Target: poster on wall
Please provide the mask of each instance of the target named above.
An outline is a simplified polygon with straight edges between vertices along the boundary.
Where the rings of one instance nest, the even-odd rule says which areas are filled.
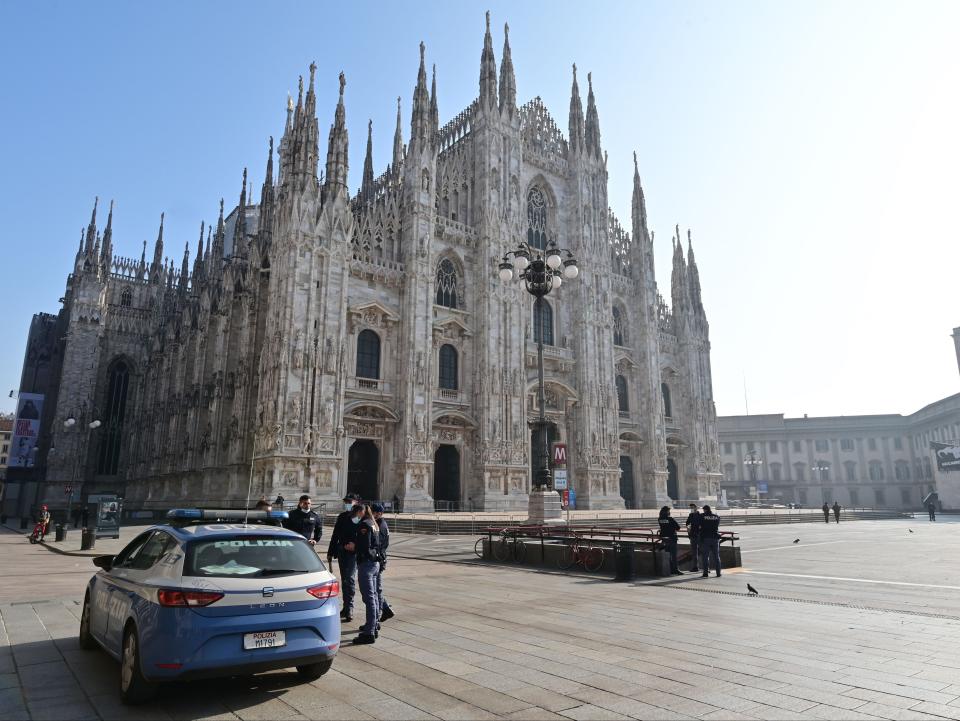
[[[40,394],[20,393],[18,398],[17,411],[8,459],[8,467],[14,467],[23,468],[32,467],[35,461],[36,454],[35,450],[39,441],[40,426],[44,399],[44,395]]]
[[[930,448],[935,451],[938,470],[942,472],[951,471],[960,471],[960,442],[943,443],[935,442],[930,442]]]

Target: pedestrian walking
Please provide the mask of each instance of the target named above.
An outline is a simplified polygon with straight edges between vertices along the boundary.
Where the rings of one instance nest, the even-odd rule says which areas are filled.
[[[710,560],[713,559],[713,564],[717,577],[721,576],[721,568],[719,548],[720,541],[719,526],[720,519],[718,515],[714,513],[708,505],[704,505],[700,529],[700,556],[702,577],[708,577],[710,568]]]
[[[321,516],[312,509],[312,501],[309,495],[305,494],[300,496],[297,508],[289,512],[286,527],[303,536],[312,547],[321,539],[323,531]],[[270,510],[269,507],[263,510]]]
[[[936,521],[936,507],[932,499],[927,504],[927,508],[929,516],[929,521],[933,522]]]
[[[836,500],[832,508],[836,523],[838,524],[840,519],[841,507],[839,503]]]
[[[360,632],[353,640],[354,644],[373,644],[379,635],[380,621],[380,610],[377,589],[377,577],[380,571],[381,556],[380,550],[379,526],[374,517],[370,505],[357,507],[361,511],[353,517],[360,519],[354,543],[358,578],[361,595],[366,609],[365,622],[360,628]]]
[[[273,504],[278,510],[283,510],[285,501],[284,497],[279,493]]]
[[[830,511],[828,504],[824,502],[822,507],[822,511],[824,516],[825,523],[829,523]]]
[[[395,514],[400,514],[400,498],[396,493],[393,497],[392,502],[393,506],[393,510]]]
[[[378,524],[379,532],[381,560],[376,582],[376,590],[378,597],[380,612],[380,622],[385,621],[395,616],[383,593],[383,575],[386,569],[390,532],[384,513],[384,508],[380,503],[371,504],[374,518]]]
[[[670,573],[673,575],[680,575],[683,573],[678,569],[677,555],[677,533],[680,529],[679,524],[670,516],[671,510],[669,506],[663,506],[660,510],[658,521],[659,527],[659,535],[669,555],[670,563]]]
[[[363,509],[355,495],[349,494],[343,500],[345,510],[338,515],[331,536],[327,554],[327,565],[331,567],[333,558],[337,559],[340,575],[340,583],[342,595],[341,621],[348,622],[352,620],[356,585],[355,577],[357,569],[355,548],[354,544]]]
[[[693,562],[693,567],[691,570],[695,572],[699,570],[698,564],[699,558],[699,547],[700,529],[702,518],[696,503],[689,504],[690,510],[685,524],[690,544],[691,554]]]

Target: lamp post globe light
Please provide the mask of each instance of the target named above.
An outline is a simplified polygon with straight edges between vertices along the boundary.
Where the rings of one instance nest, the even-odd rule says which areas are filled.
[[[819,459],[811,467],[812,470],[817,472],[818,481],[821,486],[821,495],[825,503],[828,500],[825,486],[824,485],[824,475],[830,468],[829,464]]]
[[[78,438],[75,447],[74,465],[70,483],[68,487],[67,514],[67,519],[68,523],[72,513],[72,507],[74,495],[76,488],[80,457],[82,453],[81,443],[84,443],[84,447],[89,447],[89,439],[90,433],[100,427],[102,424],[98,418],[87,424],[87,431],[82,437]],[[71,414],[64,422],[63,426],[65,431],[71,431],[77,424],[77,419]]]
[[[748,467],[752,483],[754,485],[756,501],[759,506],[760,494],[757,479],[759,468],[764,462],[757,451],[749,451],[744,461],[744,465]]]
[[[505,254],[499,266],[499,277],[505,284],[513,281],[515,277],[523,280],[526,291],[534,296],[534,317],[536,323],[543,323],[543,298],[556,288],[560,287],[564,280],[573,280],[580,274],[574,255],[569,250],[559,248],[552,239],[542,250],[521,242],[517,248]],[[536,423],[538,440],[536,469],[532,482],[534,490],[541,491],[552,490],[552,478],[549,466],[549,455],[547,425],[545,413],[545,400],[543,354],[544,328],[535,328],[537,345],[538,397],[539,415]]]

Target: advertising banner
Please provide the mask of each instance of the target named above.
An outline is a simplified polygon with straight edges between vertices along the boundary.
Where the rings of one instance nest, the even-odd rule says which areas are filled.
[[[8,459],[8,467],[26,468],[34,465],[36,453],[35,449],[39,441],[40,426],[44,399],[44,395],[40,394],[20,393],[18,399],[16,419],[14,423],[13,431]]]
[[[953,471],[960,471],[960,443],[955,442],[949,443],[930,442],[930,448],[935,451],[938,470],[942,472]]]

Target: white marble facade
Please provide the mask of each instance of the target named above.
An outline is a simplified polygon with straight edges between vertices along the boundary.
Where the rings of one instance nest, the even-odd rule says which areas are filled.
[[[333,503],[348,490],[387,500],[400,497],[407,508],[526,509],[530,486],[531,420],[536,417],[536,346],[533,339],[532,299],[518,283],[500,283],[496,264],[520,241],[552,239],[575,254],[582,273],[551,294],[545,328],[546,411],[555,439],[568,443],[571,477],[581,508],[652,507],[673,499],[714,499],[721,475],[710,366],[708,329],[690,237],[686,257],[676,228],[670,308],[658,293],[643,193],[635,166],[631,231],[623,228],[607,205],[607,155],[601,145],[597,107],[589,74],[585,113],[574,66],[567,135],[562,134],[539,97],[519,106],[506,28],[498,71],[488,24],[482,53],[479,97],[443,127],[438,121],[436,77],[430,87],[422,44],[408,140],[404,142],[399,99],[392,159],[375,177],[369,135],[360,191],[349,195],[344,76],[321,172],[314,66],[296,101],[290,100],[275,181],[273,142],[258,204],[244,181],[239,205],[202,235],[191,265],[189,248],[179,268],[164,259],[162,222],[152,261],[114,257],[110,219],[101,238],[93,214],[68,281],[64,309],[69,324],[56,409],[58,420],[88,398],[107,422],[82,464],[88,488],[124,485],[128,508],[244,499],[252,473],[252,495],[296,497],[302,491]],[[70,474],[69,460],[51,457],[47,465],[48,495],[53,499]]]

